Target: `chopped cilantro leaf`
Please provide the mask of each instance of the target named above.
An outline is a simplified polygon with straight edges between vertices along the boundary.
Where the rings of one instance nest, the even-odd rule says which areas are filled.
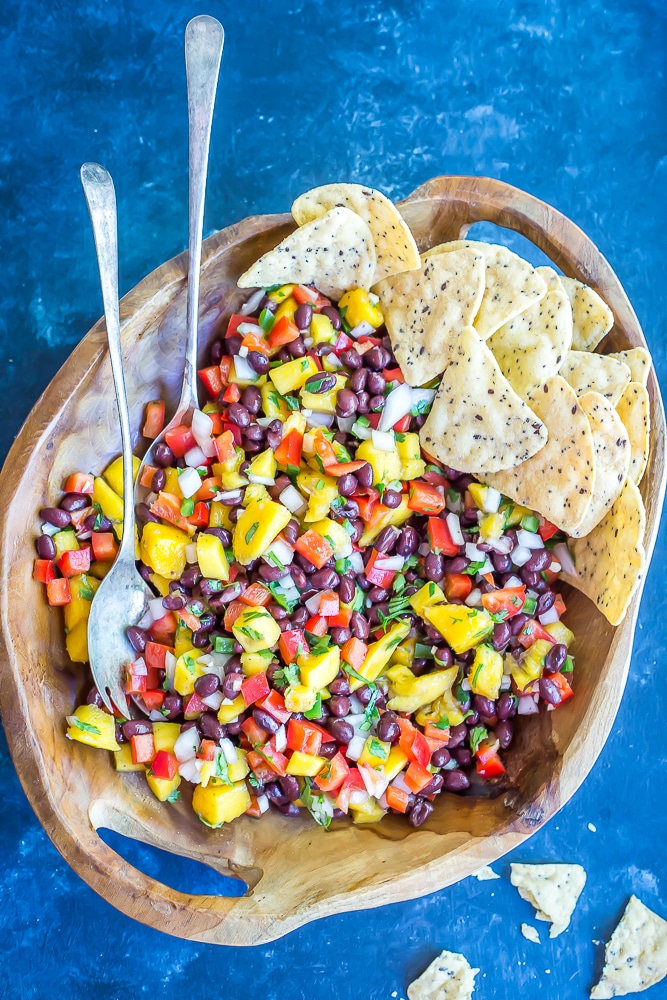
[[[471,750],[474,754],[478,751],[479,745],[488,737],[488,732],[486,728],[482,726],[475,726],[470,734],[470,746]]]
[[[248,544],[254,536],[257,531],[259,527],[259,523],[255,522],[248,531],[245,536],[245,543]]]

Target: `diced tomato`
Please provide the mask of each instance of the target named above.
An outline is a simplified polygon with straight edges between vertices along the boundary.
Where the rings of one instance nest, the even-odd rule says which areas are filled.
[[[283,468],[294,467],[298,469],[301,463],[303,440],[303,434],[294,428],[284,437],[274,452],[274,456],[277,463]]]
[[[297,751],[315,756],[319,754],[322,742],[322,735],[320,729],[313,726],[306,720],[297,720],[290,718],[287,729],[287,747],[293,751]]]
[[[262,814],[257,796],[250,794],[250,800],[251,804],[245,811],[244,815],[249,816],[255,818],[261,818]]]
[[[273,736],[270,741],[257,751],[266,761],[270,768],[276,773],[281,776],[285,776],[288,763],[288,758],[282,753],[276,750],[275,745],[275,739]]]
[[[70,603],[72,599],[70,589],[68,578],[58,578],[47,581],[47,599],[50,606],[62,606]]]
[[[549,680],[556,684],[561,695],[561,701],[559,704],[563,703],[573,696],[574,692],[567,678],[561,673],[559,672],[549,676]]]
[[[556,640],[544,629],[540,623],[534,620],[528,620],[519,635],[518,639],[520,643],[524,648],[528,648],[534,644],[538,639],[543,639],[555,644]]]
[[[563,598],[561,594],[557,593],[555,601],[553,606],[561,618],[566,611],[566,606]]]
[[[212,761],[215,756],[216,744],[214,740],[210,739],[203,739],[200,744],[196,752],[196,757],[201,760],[205,760]]]
[[[41,559],[34,560],[33,579],[44,584],[47,584],[55,579],[55,571],[53,562],[51,560]]]
[[[216,476],[209,476],[202,481],[201,485],[194,498],[197,503],[204,503],[215,498],[217,494],[222,488],[221,479]]]
[[[441,553],[446,556],[452,557],[458,554],[459,546],[454,543],[446,520],[438,517],[429,517],[427,521],[428,536],[432,551],[436,553]]]
[[[557,533],[559,529],[557,526],[542,516],[540,516],[540,522],[538,532],[543,541],[547,541]]]
[[[305,623],[304,631],[316,636],[321,637],[327,633],[329,626],[326,618],[325,618],[320,615],[314,615]]]
[[[195,504],[193,514],[188,517],[188,522],[198,528],[204,528],[208,526],[209,516],[209,510],[205,502],[200,501]]]
[[[411,420],[411,415],[408,413],[393,425],[393,430],[397,433],[404,433],[408,431],[410,426]]]
[[[339,353],[349,349],[354,343],[352,339],[344,332],[340,331],[334,346],[335,353]]]
[[[404,774],[404,779],[409,788],[415,793],[419,792],[429,784],[433,777],[433,775],[426,767],[415,761],[412,761]]]
[[[173,653],[173,649],[165,644],[149,641],[146,644],[143,655],[146,665],[149,669],[165,669],[167,653]]]
[[[145,704],[149,711],[159,711],[163,703],[165,696],[165,691],[156,687],[155,689],[148,689],[143,692],[143,699]]]
[[[194,692],[186,697],[184,701],[183,710],[184,718],[188,721],[194,720],[203,714],[207,710],[207,706],[203,702],[196,692]]]
[[[441,745],[448,743],[449,733],[449,729],[441,729],[434,725],[427,723],[424,727],[424,736],[427,741],[432,741]],[[431,754],[436,747],[433,745],[431,748]]]
[[[74,473],[68,477],[64,485],[65,492],[70,493],[92,494],[94,487],[94,478],[92,474]]]
[[[289,664],[295,661],[298,655],[306,650],[307,645],[302,629],[293,629],[282,632],[279,641],[279,651],[284,663]]]
[[[408,719],[398,715],[397,720],[400,729],[399,744],[400,749],[409,757],[414,738],[415,727]]]
[[[147,402],[145,413],[145,421],[142,430],[142,435],[147,438],[154,439],[159,436],[164,426],[165,418],[165,402],[159,399]]]
[[[253,773],[259,782],[265,783],[269,783],[275,780],[275,772],[268,764],[264,757],[254,750],[249,750],[247,757],[247,762]]]
[[[155,755],[154,739],[152,732],[130,737],[130,742],[132,759],[134,764],[149,763],[154,759]]]
[[[226,631],[231,631],[232,627],[234,623],[247,607],[245,603],[238,599],[230,602],[227,606],[224,617],[224,627]]]
[[[191,535],[195,533],[195,529],[180,512],[181,501],[173,494],[161,490],[154,502],[150,506],[151,512],[163,520],[165,520],[186,531]]]
[[[367,418],[369,422],[369,427],[372,429],[378,429],[379,423],[382,415],[381,412],[375,412],[367,414]]]
[[[242,732],[245,734],[251,747],[263,745],[268,739],[270,734],[256,723],[252,716],[249,716],[241,725]]]
[[[385,796],[388,806],[403,814],[407,812],[408,807],[410,803],[410,794],[403,789],[390,785],[386,790]]]
[[[427,515],[437,515],[445,508],[445,499],[434,485],[417,480],[411,483],[409,491],[408,508],[419,513]]]
[[[169,645],[173,645],[176,629],[176,619],[174,613],[169,611],[162,617],[153,622],[149,628],[152,639],[157,643],[163,643]]]
[[[302,285],[296,285],[291,293],[294,299],[300,304],[310,303],[311,304],[315,304],[319,298],[319,294],[315,289]]]
[[[349,626],[353,612],[352,608],[341,605],[337,614],[328,618],[329,628],[337,627],[345,628]]]
[[[326,468],[327,475],[338,477],[351,473],[353,474],[363,467],[367,463],[363,461],[350,461],[352,462],[340,463],[336,462],[328,464]]]
[[[334,792],[338,790],[346,779],[350,772],[350,768],[342,752],[338,751],[336,755],[328,762],[320,773],[314,779],[316,785],[322,792]]]
[[[193,632],[196,632],[200,629],[201,625],[199,618],[184,608],[176,611],[177,618],[188,628]]]
[[[256,704],[266,711],[282,725],[290,719],[292,713],[286,709],[283,696],[275,689],[271,689],[268,695],[267,695]]]
[[[432,755],[435,750],[443,746],[447,742],[440,739],[436,739],[425,735],[424,738],[428,745],[431,755]]]
[[[444,590],[447,600],[450,601],[454,598],[465,600],[472,591],[472,580],[470,576],[465,574],[446,574],[444,580]]]
[[[349,772],[342,785],[335,803],[336,807],[347,813],[349,808],[350,797],[353,792],[365,793],[366,797],[369,797],[361,774],[357,768],[350,768]]]
[[[238,384],[234,383],[226,387],[223,397],[223,401],[228,404],[234,403],[239,401],[241,396],[241,392]]]
[[[268,335],[268,345],[272,350],[290,343],[297,339],[300,335],[298,327],[290,320],[286,316],[282,316],[274,325]]]
[[[221,371],[219,365],[214,365],[198,371],[198,375],[209,394],[212,398],[217,398],[223,388],[223,383]]]
[[[272,594],[262,583],[254,582],[240,595],[239,600],[243,603],[250,606],[266,606],[272,600]]]
[[[93,532],[91,538],[92,548],[94,559],[98,561],[112,561],[116,556],[119,549],[112,532]]]
[[[165,438],[166,442],[170,447],[176,458],[183,457],[187,451],[196,446],[196,441],[190,427],[186,425],[182,424],[173,428],[166,433]]]
[[[246,706],[250,706],[267,695],[270,689],[267,679],[266,672],[260,671],[244,680],[241,687],[241,693],[243,696]]]
[[[396,571],[377,568],[375,564],[382,556],[373,548],[371,555],[365,569],[365,575],[367,580],[374,585],[382,588],[387,589],[391,586],[396,575]]]
[[[57,563],[59,569],[64,577],[70,577],[88,572],[91,562],[91,550],[89,546],[77,550],[69,550],[64,552]]]
[[[382,374],[387,382],[396,381],[394,382],[404,383],[405,379],[399,366],[391,369],[383,369]]]
[[[341,658],[353,668],[358,671],[363,664],[367,654],[368,648],[367,644],[355,636],[346,641],[341,650]]]
[[[235,444],[233,435],[230,431],[226,431],[213,439],[213,443],[218,461],[223,464],[233,457],[235,452]]]
[[[332,617],[337,615],[339,611],[340,605],[339,595],[333,591],[327,591],[320,594],[319,614],[324,617]]]
[[[178,760],[173,752],[165,750],[159,750],[155,755],[151,767],[152,772],[155,777],[171,781],[176,776],[178,769]]]
[[[258,326],[257,320],[251,317],[238,314],[232,314],[229,320],[225,336],[227,338],[234,336],[240,336],[237,332],[239,326],[244,323],[251,323]]]
[[[147,680],[146,687],[147,690],[155,690],[161,687],[161,683],[157,668],[147,668],[146,679]]]
[[[492,614],[497,614],[502,612],[506,612],[508,618],[512,617],[521,611],[525,602],[525,585],[518,587],[499,589],[486,593],[482,595],[482,602],[485,609]]]
[[[317,532],[312,529],[310,529],[297,539],[295,546],[296,550],[305,558],[309,560],[317,569],[321,569],[324,565],[333,555],[333,550],[326,540]]]

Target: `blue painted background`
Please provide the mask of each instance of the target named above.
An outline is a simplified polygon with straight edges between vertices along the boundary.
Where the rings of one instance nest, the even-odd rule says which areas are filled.
[[[667,226],[666,6],[662,0],[429,0],[206,2],[175,0],[2,0],[0,18],[0,450],[5,451],[33,402],[101,310],[90,230],[77,175],[82,160],[99,160],[113,172],[119,197],[122,292],[185,245],[187,193],[186,99],[181,40],[186,21],[197,12],[213,13],[228,33],[213,131],[206,229],[212,231],[248,214],[287,210],[295,194],[330,180],[364,181],[400,198],[428,177],[444,173],[493,175],[525,188],[571,216],[599,245],[623,281],[647,334],[661,379],[667,378],[664,236]],[[62,861],[31,812],[0,736],[4,783],[0,806],[0,994],[4,997],[115,1000],[140,996],[370,1000],[404,997],[407,984],[443,947],[462,950],[481,971],[476,997],[584,998],[600,967],[602,949],[594,943],[607,937],[632,891],[667,918],[664,721],[667,704],[664,568],[666,553],[664,530],[646,587],[628,690],[609,741],[584,787],[552,823],[516,853],[515,860],[579,861],[590,876],[569,931],[539,948],[520,937],[519,923],[533,914],[507,881],[465,882],[416,902],[320,921],[268,947],[240,950],[186,943],[134,924],[92,893]],[[140,851],[125,855],[185,886],[211,886],[211,879]],[[667,997],[667,981],[650,992],[652,1000]]]

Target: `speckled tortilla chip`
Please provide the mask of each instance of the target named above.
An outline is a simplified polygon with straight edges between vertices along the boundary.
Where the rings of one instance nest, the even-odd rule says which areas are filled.
[[[618,414],[610,402],[598,393],[592,392],[579,397],[579,404],[587,415],[593,435],[595,451],[595,465],[590,505],[582,522],[569,533],[574,537],[582,537],[590,533],[602,519],[620,494],[628,474],[630,463],[630,444],[626,430]]]
[[[535,907],[537,919],[551,923],[550,937],[555,938],[569,926],[571,918],[586,881],[586,873],[583,867],[577,864],[544,864],[512,863],[510,879],[513,886],[517,888],[521,897]]]
[[[600,980],[590,993],[591,1000],[604,1000],[646,990],[663,980],[667,975],[667,921],[656,914],[633,895],[629,901],[620,922],[616,927],[605,949],[605,963]]]
[[[566,294],[564,286],[562,282],[562,275],[558,274],[554,268],[546,265],[535,267],[536,272],[543,278],[547,285],[547,291],[558,291]]]
[[[475,978],[480,970],[471,967],[467,960],[462,954],[445,951],[438,955],[417,979],[410,983],[407,989],[408,1000],[471,1000],[475,987]]]
[[[570,348],[572,336],[572,315],[569,300],[564,292],[548,292],[546,296],[499,329],[488,339],[487,344],[494,354],[503,373],[515,391],[523,398],[528,397],[558,371]]]
[[[535,454],[546,443],[547,433],[542,422],[513,390],[502,374],[492,353],[471,326],[461,332],[453,353],[453,359],[446,369],[427,420],[420,432],[420,440],[423,448],[446,465],[465,472],[490,472],[516,465]]]
[[[561,367],[560,373],[574,389],[578,396],[590,391],[598,392],[610,400],[614,406],[617,404],[630,380],[630,370],[624,363],[608,356],[581,351],[570,350]]]
[[[373,237],[377,259],[371,285],[390,275],[420,268],[419,253],[411,231],[392,202],[381,192],[361,185],[341,183],[321,186],[304,193],[292,204],[292,215],[300,226],[320,217],[334,207],[341,206],[352,210],[368,224]]]
[[[571,301],[573,312],[573,349],[580,351],[593,351],[598,344],[613,326],[614,322],[613,314],[601,297],[592,288],[573,278],[562,276],[561,281]]]
[[[260,287],[289,283],[313,284],[326,296],[338,300],[347,289],[354,287],[368,289],[372,283],[376,261],[372,234],[366,222],[348,208],[334,208],[321,217],[299,228],[272,250],[266,253],[237,280],[240,288]]]
[[[465,249],[455,253],[424,257],[422,270],[408,272],[385,279],[376,286],[395,357],[408,384],[415,386],[424,384],[443,372],[452,357],[452,352],[464,327],[469,326],[479,306],[484,288],[484,261],[481,255],[470,249]]]
[[[473,248],[483,254],[486,263],[485,288],[480,307],[473,324],[480,336],[485,340],[502,326],[546,295],[546,283],[530,264],[504,246],[476,241],[452,241],[429,250],[430,254],[448,252],[466,247]]]
[[[578,575],[561,574],[562,578],[591,599],[612,625],[618,625],[623,619],[642,577],[645,565],[645,551],[643,545],[646,522],[645,510],[638,488],[631,479],[627,479],[620,495],[602,521],[586,537],[571,540],[569,544]]]
[[[652,362],[651,356],[647,350],[641,347],[637,347],[616,353],[611,353],[607,355],[626,364],[630,370],[631,374],[631,380],[646,386],[651,368]]]
[[[641,481],[648,461],[650,442],[650,408],[648,391],[642,384],[630,381],[616,407],[619,417],[627,431],[630,444],[630,463],[628,475],[638,485]]]
[[[589,422],[573,390],[561,376],[555,375],[530,400],[531,408],[544,423],[548,431],[548,440],[544,448],[531,458],[515,468],[482,477],[485,483],[494,487],[516,502],[538,512],[568,533],[582,521],[588,508],[593,483],[595,458],[593,436]]]

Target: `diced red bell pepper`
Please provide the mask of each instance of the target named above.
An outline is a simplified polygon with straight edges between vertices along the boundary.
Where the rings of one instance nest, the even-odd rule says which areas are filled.
[[[328,469],[329,466],[338,464],[335,452],[331,443],[320,430],[313,433],[313,443],[316,454],[318,455],[325,469]]]
[[[272,597],[270,590],[260,583],[255,581],[240,595],[239,599],[243,604],[251,606],[265,606],[271,601]]]
[[[205,503],[215,498],[217,494],[222,488],[221,479],[217,476],[207,476],[202,482],[200,488],[194,496],[196,503]]]
[[[359,345],[370,344],[372,348],[374,346],[381,346],[381,338],[370,336],[364,334],[358,337],[357,342]]]
[[[216,744],[214,740],[210,739],[203,739],[200,744],[196,752],[196,757],[201,760],[205,760],[212,761],[215,756]]]
[[[267,679],[266,672],[261,671],[243,680],[241,688],[241,693],[247,706],[251,705],[263,698],[269,693],[270,689]]]
[[[416,480],[411,483],[409,491],[408,508],[419,513],[427,515],[437,515],[445,508],[445,499],[437,489],[431,484]]]
[[[92,474],[82,473],[74,473],[68,477],[64,485],[65,492],[70,493],[92,494],[94,489],[94,478]]]
[[[369,422],[368,426],[372,429],[378,429],[379,423],[382,415],[381,411],[367,414],[367,418]]]
[[[566,611],[566,606],[561,593],[557,593],[555,601],[553,606],[561,618]]]
[[[169,611],[163,616],[152,623],[149,629],[152,639],[157,643],[161,643],[173,645],[176,629],[176,619],[174,613]]]
[[[57,563],[59,569],[64,577],[70,577],[88,572],[90,568],[91,558],[91,550],[88,545],[78,550],[68,550],[63,553]]]
[[[336,462],[328,464],[326,468],[327,475],[338,477],[351,473],[353,474],[367,464],[365,461],[349,461],[351,462],[340,463]]]
[[[182,424],[173,428],[166,433],[165,438],[166,442],[170,447],[176,458],[180,458],[184,456],[187,451],[196,446],[196,441],[190,427],[186,425]]]
[[[185,609],[178,609],[176,613],[178,620],[193,632],[197,632],[201,626],[199,618],[195,615]]]
[[[365,575],[367,580],[375,586],[385,589],[390,588],[396,575],[396,571],[377,568],[375,564],[382,556],[373,548],[371,555],[365,569]]]
[[[314,779],[316,785],[322,792],[335,792],[340,788],[350,773],[350,768],[342,752],[338,751],[336,755],[331,759]]]
[[[34,562],[33,575],[33,579],[44,584],[47,584],[56,579],[54,565],[51,560],[43,559],[36,559]]]
[[[298,655],[306,650],[307,645],[302,629],[293,629],[282,632],[279,641],[279,651],[284,663],[289,664],[295,661]]]
[[[356,637],[352,637],[342,646],[341,653],[342,660],[346,662],[354,669],[358,671],[363,664],[367,654],[368,648],[367,644]]]
[[[244,815],[249,816],[255,818],[261,818],[262,814],[257,796],[250,794],[250,800],[251,804],[245,811]]]
[[[197,718],[207,710],[207,706],[203,702],[196,692],[194,692],[184,699],[183,711],[184,717],[188,722]]]
[[[208,526],[209,518],[209,510],[206,503],[202,501],[200,501],[195,504],[193,514],[188,517],[188,522],[198,528],[204,528]]]
[[[415,793],[419,792],[429,784],[434,775],[424,766],[413,760],[410,764],[404,775],[404,779],[409,788]]]
[[[454,598],[465,600],[472,591],[472,580],[470,576],[465,574],[446,574],[444,580],[444,585],[443,587],[447,600],[450,601]]]
[[[352,608],[341,604],[337,614],[328,618],[329,627],[345,628],[349,626],[353,612]]]
[[[150,506],[151,512],[160,518],[186,531],[193,536],[195,529],[180,512],[181,501],[173,494],[161,490],[154,502]]]
[[[258,351],[268,357],[269,351],[269,346],[264,338],[258,334],[248,333],[243,336],[242,345],[249,351]]]
[[[274,452],[274,456],[277,463],[283,468],[294,467],[298,469],[301,463],[303,440],[303,435],[298,430],[293,429],[284,437]]]
[[[275,776],[276,772],[269,766],[265,758],[258,752],[254,750],[249,750],[247,757],[247,762],[253,773],[259,782],[264,783],[269,783],[275,780]]]
[[[217,398],[223,388],[223,382],[220,367],[219,365],[214,365],[198,371],[199,377],[209,394],[213,398]]]
[[[212,421],[211,434],[213,437],[221,434],[223,429],[222,426],[222,413],[216,409],[209,409],[205,408],[204,410]]]
[[[319,615],[329,618],[335,616],[339,613],[340,605],[339,595],[333,591],[328,591],[320,593]]]
[[[492,614],[497,614],[501,612],[506,612],[508,617],[512,617],[521,611],[525,602],[525,595],[526,587],[524,585],[517,587],[499,589],[486,593],[482,595],[482,602],[485,609]]]
[[[173,752],[165,750],[159,750],[155,755],[151,767],[152,772],[155,777],[171,781],[176,775],[178,771],[178,760]]]
[[[149,711],[159,711],[162,706],[165,696],[165,691],[158,688],[148,689],[143,692],[143,699],[146,706]]]
[[[152,489],[152,481],[156,471],[157,471],[157,467],[148,464],[143,467],[139,481],[140,485],[148,489]]]
[[[391,785],[386,790],[385,796],[388,806],[401,813],[406,813],[410,802],[410,794],[404,790],[395,786]]]
[[[245,603],[237,599],[230,602],[227,606],[224,617],[224,627],[226,631],[231,631],[232,627],[234,623],[247,607]]]
[[[368,794],[361,774],[357,767],[352,767],[339,790],[339,793],[335,803],[336,807],[347,813],[349,808],[350,797],[353,792],[359,792]]]
[[[286,316],[282,316],[273,326],[268,335],[268,345],[272,350],[290,343],[297,339],[300,335],[298,327]]]
[[[476,769],[478,774],[483,778],[487,780],[501,775],[505,772],[505,768],[497,754],[496,754],[483,763],[478,759],[476,763]]]
[[[136,764],[149,763],[154,759],[155,755],[153,732],[130,737],[131,752],[133,763]]]
[[[434,725],[427,723],[424,727],[424,737],[428,742],[432,753],[436,746],[431,746],[432,742],[440,745],[444,745],[448,742],[449,734],[449,729],[441,729]]]
[[[295,546],[296,550],[305,558],[309,560],[317,569],[321,569],[324,565],[333,555],[333,550],[326,540],[317,532],[312,529],[310,529],[297,539]]]
[[[224,387],[229,383],[229,378],[233,363],[233,357],[225,354],[221,359],[219,367],[220,367],[221,379]],[[220,433],[219,430],[214,433]]]
[[[296,720],[291,717],[287,729],[287,746],[290,750],[297,751],[315,756],[319,754],[322,742],[322,735],[320,730],[312,725],[306,720]]]
[[[291,295],[299,304],[304,304],[306,303],[315,304],[319,298],[319,294],[315,289],[302,285],[298,285],[293,288]]]
[[[238,384],[232,383],[226,388],[222,398],[223,398],[224,403],[231,404],[239,401],[241,396],[241,392]]]
[[[327,619],[319,615],[313,615],[305,624],[304,631],[316,636],[321,637],[327,633],[329,626]]]
[[[460,547],[453,542],[449,528],[445,519],[437,517],[429,517],[427,521],[427,526],[429,541],[433,552],[442,554],[448,557],[452,557],[458,554]]]
[[[540,515],[540,523],[538,528],[538,532],[543,541],[547,541],[557,533],[559,529],[557,526],[544,517]]]
[[[72,599],[70,589],[68,578],[58,578],[47,581],[47,599],[50,606],[62,606],[70,603]]]
[[[404,383],[405,379],[399,366],[391,369],[384,369],[382,372],[386,382],[395,382]]]
[[[397,421],[393,426],[393,430],[397,433],[404,433],[408,431],[410,426],[411,420],[411,415],[408,413]]]
[[[268,694],[256,704],[266,711],[282,725],[290,719],[292,713],[286,709],[283,696],[273,688]]]
[[[91,538],[92,548],[94,559],[98,561],[111,561],[116,557],[118,550],[118,546],[112,532],[93,532]]]
[[[145,421],[142,430],[142,435],[147,438],[154,439],[159,436],[164,426],[165,418],[165,402],[160,399],[147,402],[145,413]]]
[[[230,317],[225,335],[225,338],[239,335],[237,331],[239,326],[244,323],[250,323],[258,326],[258,321],[252,317],[239,314],[232,314]]]
[[[167,653],[173,653],[173,648],[169,647],[168,645],[152,641],[148,641],[143,652],[144,660],[148,669],[166,669],[166,663]]]
[[[147,689],[147,678],[146,674],[134,674],[130,671],[128,671],[125,683],[125,693],[132,695],[143,695]]]
[[[388,509],[380,504],[378,498],[379,494],[363,496],[355,494],[353,498],[357,503],[359,507],[359,516],[365,523],[369,524],[377,508],[382,508],[379,512],[379,517]]]
[[[451,485],[448,479],[440,472],[433,469],[425,471],[423,478],[425,481],[435,486],[442,486],[446,492]]]
[[[226,431],[213,439],[213,443],[218,461],[223,464],[233,457],[235,453],[235,446],[234,437],[231,431]]]
[[[334,351],[339,354],[343,351],[348,350],[354,343],[352,339],[344,332],[340,330],[336,341],[334,344]]]
[[[268,739],[270,734],[256,723],[251,715],[241,724],[241,729],[246,736],[251,747],[263,745]]]
[[[524,648],[528,648],[533,645],[536,641],[543,639],[555,644],[555,638],[547,632],[540,623],[534,620],[528,620],[519,635],[518,639],[520,643]]]
[[[415,729],[411,746],[408,754],[410,758],[425,767],[429,764],[432,752],[424,735],[420,730]]]
[[[283,753],[276,750],[275,745],[275,739],[273,736],[270,741],[257,751],[260,756],[264,758],[271,769],[280,776],[285,776],[288,763],[288,759]]]
[[[549,680],[556,684],[561,695],[561,700],[559,704],[562,704],[573,696],[574,692],[567,678],[561,673],[559,672],[549,676]]]

